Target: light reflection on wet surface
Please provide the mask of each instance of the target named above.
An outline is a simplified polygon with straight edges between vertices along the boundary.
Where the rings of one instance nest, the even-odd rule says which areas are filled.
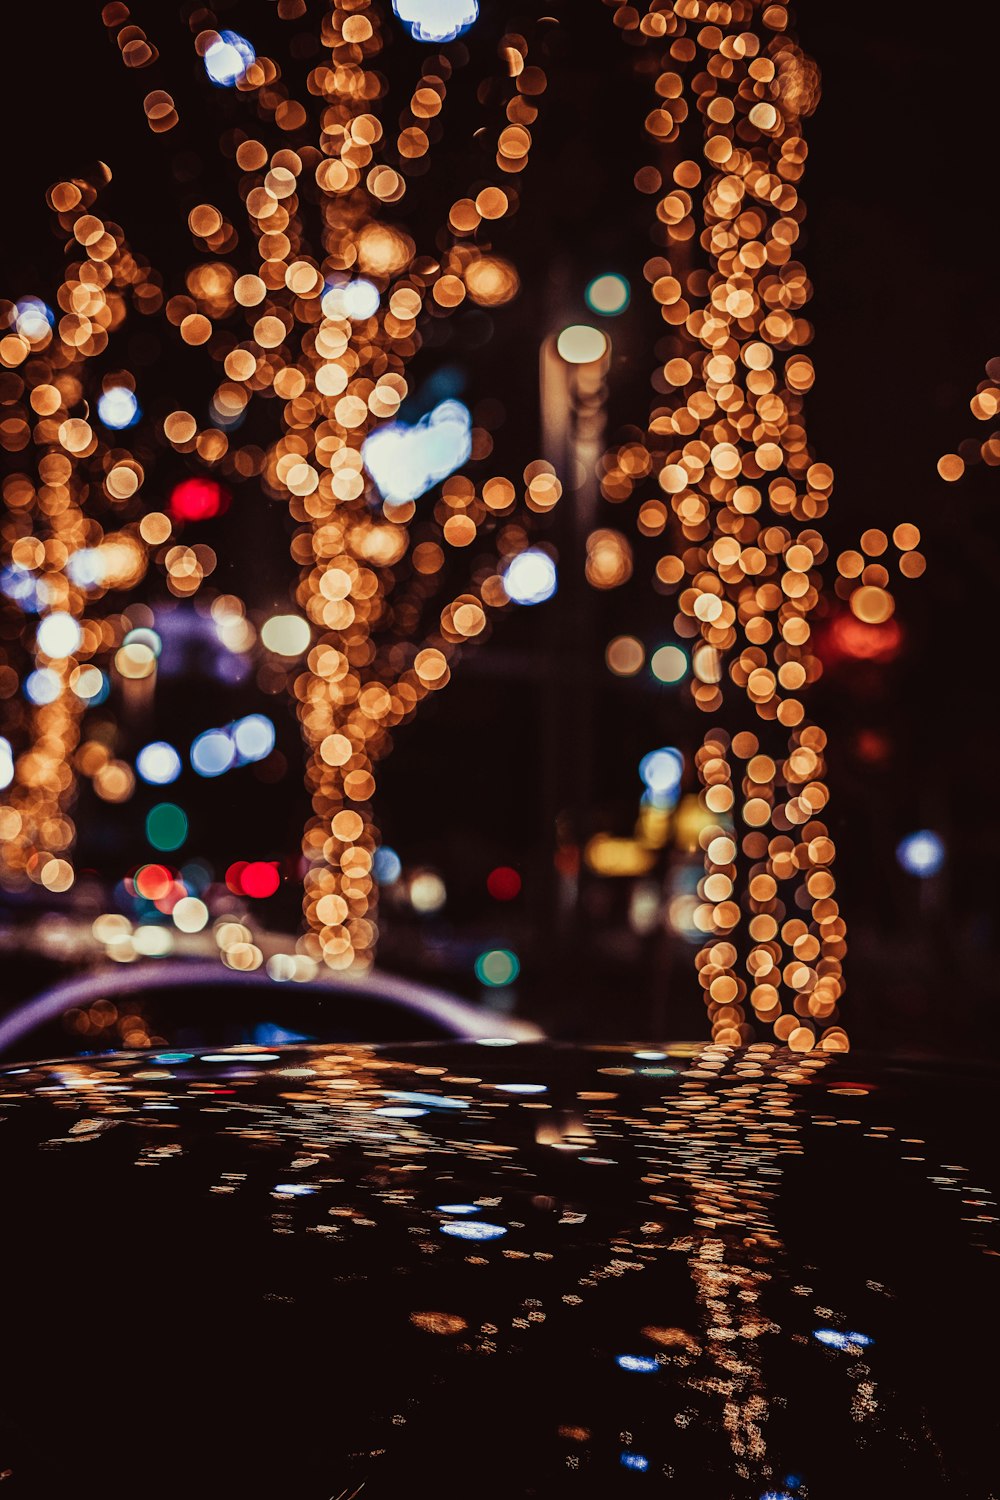
[[[294,1497],[436,1495],[608,1495],[644,1484],[680,1496],[863,1496],[910,1483],[910,1493],[989,1497],[994,1416],[974,1363],[997,1333],[997,1212],[988,1159],[990,1080],[758,1047],[571,1048],[432,1043],[402,1047],[292,1047],[272,1053],[113,1055],[11,1070],[0,1081],[16,1389],[1,1427],[11,1495],[132,1494],[138,1454],[156,1455],[156,1474],[140,1492],[284,1494]],[[192,1489],[183,1459],[215,1434],[221,1445]]]

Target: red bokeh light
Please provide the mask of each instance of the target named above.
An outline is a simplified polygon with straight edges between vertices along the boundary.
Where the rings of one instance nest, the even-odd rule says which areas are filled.
[[[135,888],[139,895],[148,900],[155,902],[163,900],[171,890],[174,883],[174,875],[167,867],[157,864],[151,864],[139,867],[133,878]]]
[[[231,891],[255,899],[263,899],[271,896],[278,890],[280,883],[280,875],[276,862],[256,861],[251,862],[239,861],[230,866],[226,873],[226,884]]]
[[[855,750],[859,759],[872,766],[881,766],[887,763],[892,755],[892,742],[883,734],[871,729],[861,729],[855,740]]]
[[[852,614],[845,613],[837,617],[830,626],[828,638],[831,654],[835,657],[866,661],[886,662],[892,660],[899,652],[903,638],[902,629],[894,618],[878,624],[861,621]]]
[[[521,877],[515,869],[506,866],[493,869],[487,879],[487,888],[490,896],[499,901],[512,901],[519,895],[522,886]]]
[[[228,507],[230,499],[228,491],[215,480],[202,476],[195,476],[182,481],[172,491],[169,504],[170,513],[176,520],[197,522],[210,519],[223,513]]]

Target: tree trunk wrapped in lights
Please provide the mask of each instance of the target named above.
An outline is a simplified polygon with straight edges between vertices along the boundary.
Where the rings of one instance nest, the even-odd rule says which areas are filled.
[[[808,446],[802,398],[813,382],[809,324],[801,314],[811,292],[804,267],[794,256],[806,212],[798,191],[807,152],[800,125],[819,99],[818,71],[790,37],[787,7],[753,0],[653,2],[616,10],[615,22],[641,50],[644,74],[653,81],[645,127],[658,161],[636,175],[640,192],[656,194],[655,253],[644,268],[666,328],[669,355],[658,369],[642,464],[631,450],[608,455],[604,492],[617,501],[656,483],[677,534],[677,552],[662,557],[656,569],[660,590],[675,592],[685,634],[695,634],[693,696],[701,710],[716,715],[734,689],[757,719],[754,730],[710,729],[696,758],[706,818],[700,837],[706,860],[695,924],[707,936],[697,963],[715,1040],[736,1045],[751,1038],[750,1016],[796,1050],[847,1046],[837,1018],[845,943],[831,866],[835,850],[822,814],[828,800],[823,731],[809,719],[801,693],[820,673],[810,620],[820,601],[826,546],[818,525],[826,512],[834,478],[828,465],[815,460]]]
[[[95,760],[78,749],[83,716],[90,701],[101,696],[105,676],[94,664],[121,644],[121,620],[97,618],[91,603],[111,589],[130,589],[140,582],[147,568],[147,546],[137,521],[120,522],[118,511],[130,504],[142,485],[143,465],[129,452],[102,441],[91,424],[88,398],[98,400],[90,365],[125,318],[125,293],[157,292],[148,283],[148,269],[130,254],[119,228],[93,214],[98,188],[80,179],[57,184],[48,196],[72,258],[52,311],[34,297],[12,307],[7,319],[11,331],[0,343],[4,398],[3,447],[16,456],[4,484],[3,554],[10,594],[26,593],[35,623],[17,613],[23,642],[1,668],[15,757],[11,782],[0,807],[0,883],[17,890],[31,881],[56,894],[70,889],[75,877],[70,859],[75,833],[71,812],[75,796],[75,768],[93,776],[98,792],[114,800],[133,783],[131,768],[99,754]],[[27,703],[15,698],[19,675],[15,661],[25,675],[34,666]]]

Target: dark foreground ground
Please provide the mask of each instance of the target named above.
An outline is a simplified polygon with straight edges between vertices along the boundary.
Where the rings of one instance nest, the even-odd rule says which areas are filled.
[[[0,1465],[4,1497],[270,1496],[294,1500],[661,1495],[814,1500],[885,1495],[983,1497],[997,1494],[993,1379],[1000,1292],[991,1070],[943,1071],[858,1057],[803,1057],[765,1048],[495,1046],[430,1042],[416,1045],[288,1047],[269,1052],[122,1054],[21,1067],[0,1079],[6,1307]]]

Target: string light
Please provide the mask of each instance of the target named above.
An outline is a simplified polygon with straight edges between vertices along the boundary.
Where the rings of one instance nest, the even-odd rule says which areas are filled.
[[[668,531],[675,544],[655,566],[655,588],[677,599],[677,634],[692,640],[690,692],[700,710],[716,715],[734,689],[757,721],[753,730],[711,729],[696,756],[702,821],[697,836],[706,864],[690,919],[705,938],[697,962],[715,1042],[737,1046],[753,1038],[748,1013],[794,1050],[842,1050],[848,1041],[837,1021],[846,944],[832,867],[836,850],[823,816],[827,801],[824,731],[808,718],[802,694],[821,672],[811,617],[820,603],[827,549],[818,525],[828,510],[834,474],[808,447],[803,399],[815,380],[804,308],[812,289],[796,250],[805,211],[799,188],[808,152],[801,125],[819,100],[819,74],[791,36],[788,7],[741,0],[721,5],[686,2],[645,14],[623,8],[615,17],[653,82],[644,128],[657,164],[641,168],[635,182],[641,194],[656,193],[656,250],[643,268],[650,295],[663,324],[663,360],[654,373],[655,400],[642,441],[632,440],[605,456],[600,488],[611,503],[638,498],[638,530],[647,535]],[[877,627],[894,609],[885,568],[863,561],[846,596],[855,619]],[[912,548],[915,527],[896,528],[897,545]],[[866,533],[875,556],[882,537]]]

